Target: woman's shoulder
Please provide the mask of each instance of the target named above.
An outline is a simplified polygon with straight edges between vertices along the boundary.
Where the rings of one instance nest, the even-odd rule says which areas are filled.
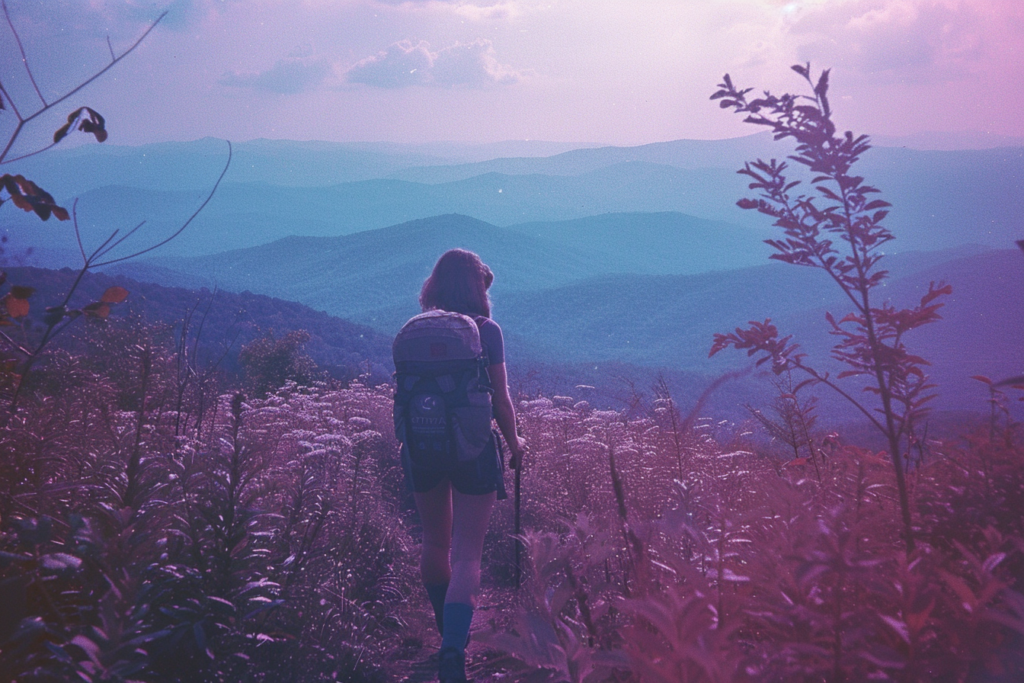
[[[498,324],[489,318],[478,318],[480,338],[482,344],[486,350],[491,364],[498,364],[504,362],[504,344],[502,332]]]
[[[481,316],[476,318],[481,334],[485,330],[501,332],[501,328],[495,321],[488,317]]]

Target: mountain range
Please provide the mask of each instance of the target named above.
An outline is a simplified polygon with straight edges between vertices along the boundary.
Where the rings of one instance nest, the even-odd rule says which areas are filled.
[[[679,141],[640,146],[578,149],[547,157],[502,158],[471,164],[444,164],[445,159],[403,149],[390,151],[339,144],[260,141],[242,144],[216,197],[181,237],[167,245],[162,253],[192,256],[260,245],[288,236],[340,236],[435,215],[461,213],[499,226],[578,219],[606,213],[674,212],[751,227],[767,228],[769,219],[737,208],[734,202],[749,193],[745,179],[735,173],[745,159],[785,155],[787,147],[762,135],[719,141]],[[1024,211],[1024,147],[935,152],[881,147],[867,151],[858,169],[894,205],[886,224],[898,237],[894,250],[942,249],[973,242],[1001,248],[1020,238],[1018,218]],[[115,229],[126,230],[144,220],[148,223],[134,240],[135,245],[149,245],[173,233],[200,203],[222,167],[227,147],[216,140],[161,144],[131,154],[119,148],[100,154],[98,146],[75,148],[56,158],[66,165],[28,159],[26,172],[68,205],[72,197],[57,190],[75,188],[85,244],[99,244]],[[35,217],[5,207],[4,228],[14,248],[41,247],[53,253],[55,262],[41,265],[70,265],[78,248],[67,225],[40,227]]]
[[[678,141],[631,147],[562,148],[552,143],[518,143],[486,147],[261,141],[239,144],[228,175],[213,200],[183,235],[158,252],[110,268],[110,275],[188,288],[215,288],[245,297],[280,297],[353,321],[386,341],[417,308],[416,295],[438,254],[455,246],[476,250],[496,271],[493,299],[517,368],[544,368],[546,374],[586,384],[608,373],[669,373],[688,396],[716,374],[748,363],[741,353],[706,358],[712,334],[769,317],[830,369],[824,311],[846,312],[848,305],[823,273],[769,262],[770,219],[734,206],[750,190],[736,170],[748,158],[786,156],[786,146],[759,135],[723,141]],[[1020,253],[1006,249],[1020,235],[1018,218],[1024,210],[1024,148],[1017,146],[978,150],[926,151],[900,147],[876,147],[865,154],[857,169],[895,205],[886,223],[896,237],[882,263],[892,274],[875,296],[910,305],[936,279],[953,284],[942,322],[910,337],[934,363],[947,407],[960,407],[979,390],[969,375],[1008,376],[1024,369],[1019,340],[1024,333]],[[20,169],[66,201],[80,194],[77,211],[86,249],[97,245],[113,231],[148,221],[117,256],[170,235],[200,204],[225,160],[226,146],[218,140],[129,148],[81,147],[31,159]],[[33,246],[37,262],[72,264],[79,248],[69,225],[39,221],[8,206],[1,209],[8,258]],[[734,402],[756,394],[763,382],[747,379],[730,389]]]
[[[265,245],[194,258],[166,257],[126,263],[116,271],[143,280],[155,280],[181,286],[216,286],[234,291],[246,290],[283,297],[391,331],[415,309],[415,296],[436,260],[447,249],[460,246],[478,252],[496,271],[495,297],[510,292],[546,289],[609,273],[642,272],[684,274],[763,263],[769,251],[757,231],[676,213],[652,214],[612,214],[564,222],[536,223],[502,228],[462,215],[439,216],[339,237],[289,237]]]
[[[853,308],[824,272],[777,263],[751,268],[689,276],[606,276],[554,289],[506,297],[496,307],[496,317],[507,322],[511,346],[526,349],[529,357],[554,362],[623,362],[652,367],[662,366],[707,374],[719,373],[749,363],[745,354],[727,350],[708,360],[713,334],[747,326],[747,321],[771,319],[783,335],[792,334],[816,366],[836,372],[841,369],[829,359],[828,350],[838,340],[829,334],[824,314],[829,310],[839,319]],[[931,373],[941,388],[940,406],[960,405],[966,396],[978,397],[982,387],[969,377],[979,375],[1002,378],[1021,374],[1024,369],[1024,307],[1020,303],[1024,285],[1024,260],[1018,250],[989,250],[971,253],[958,251],[888,257],[892,275],[875,293],[875,306],[888,298],[898,307],[913,306],[927,290],[930,282],[944,282],[953,286],[953,294],[945,299],[941,321],[907,335],[908,347],[932,363]]]
[[[264,246],[193,259],[169,258],[123,265],[118,272],[135,278],[195,286],[212,282],[229,291],[251,291],[297,301],[370,326],[391,336],[417,310],[416,293],[439,253],[458,245],[478,251],[497,273],[493,293],[495,315],[507,334],[510,352],[529,364],[618,363],[712,375],[744,365],[743,354],[727,353],[707,359],[712,334],[771,317],[786,334],[792,333],[827,368],[836,369],[827,356],[832,339],[823,320],[826,309],[841,317],[851,307],[837,287],[820,271],[764,261],[763,253],[747,248],[747,268],[709,269],[716,253],[744,242],[743,228],[731,235],[713,223],[677,214],[606,215],[583,221],[499,228],[464,216],[442,216],[338,238],[289,238]],[[1012,303],[1024,288],[1024,264],[1018,251],[969,246],[942,251],[906,252],[886,256],[882,264],[891,275],[876,291],[876,304],[887,298],[899,306],[912,306],[932,281],[947,281],[955,289],[942,312],[946,320],[911,336],[925,357],[934,358],[936,376],[958,396],[972,389],[970,375],[1010,376],[1024,368],[1024,307]],[[669,263],[674,272],[660,274],[635,272],[646,256],[659,268]],[[575,247],[584,229],[588,248]],[[680,248],[703,242],[713,248]]]

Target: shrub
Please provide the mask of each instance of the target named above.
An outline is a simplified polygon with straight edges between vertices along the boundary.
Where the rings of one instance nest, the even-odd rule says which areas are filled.
[[[282,339],[276,339],[270,334],[257,339],[241,348],[239,359],[243,369],[245,385],[252,394],[262,396],[285,385],[289,380],[307,386],[321,375],[314,361],[302,351],[302,345],[310,340],[310,335],[302,329],[287,333]]]
[[[786,237],[766,241],[776,252],[771,258],[796,265],[821,269],[843,290],[855,310],[837,321],[830,312],[825,315],[832,334],[840,339],[832,349],[832,357],[847,366],[835,379],[808,364],[798,345],[780,335],[770,319],[727,334],[716,334],[709,356],[731,346],[759,356],[758,365],[770,361],[776,374],[795,370],[808,376],[806,384],[824,384],[848,400],[887,440],[898,489],[905,542],[909,552],[914,546],[911,510],[904,473],[909,464],[909,449],[919,441],[916,429],[934,395],[923,369],[928,362],[906,349],[905,333],[939,319],[940,297],[952,293],[950,286],[932,283],[916,308],[899,310],[888,303],[872,303],[873,290],[884,282],[887,272],[878,268],[882,255],[881,248],[895,237],[882,225],[889,203],[870,197],[880,192],[852,173],[852,167],[870,147],[867,136],[837,135],[828,98],[829,70],[823,71],[816,83],[812,80],[809,65],[792,67],[812,88],[813,96],[770,95],[748,100],[749,89],[736,89],[727,73],[712,99],[746,116],[744,121],[770,128],[776,140],[794,139],[797,152],[787,158],[809,169],[814,194],[797,194],[804,182],[790,177],[787,162],[757,160],[738,172],[751,178],[750,189],[760,191],[757,199],[741,199],[738,206],[769,215]],[[877,406],[858,399],[836,382],[847,377],[865,377],[869,382],[862,388],[879,399]]]

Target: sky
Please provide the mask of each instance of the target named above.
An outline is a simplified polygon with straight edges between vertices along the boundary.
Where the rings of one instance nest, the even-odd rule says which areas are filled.
[[[394,142],[539,140],[627,145],[678,139],[722,139],[756,132],[708,99],[726,72],[739,85],[780,92],[807,89],[789,65],[810,62],[813,69],[832,68],[832,99],[840,128],[890,137],[938,130],[1024,137],[1024,3],[1020,0],[6,0],[43,97],[51,99],[87,78],[132,44],[164,9],[168,14],[136,50],[97,81],[32,124],[19,141],[24,151],[47,139],[71,110],[87,104],[105,116],[112,143],[129,145],[212,136],[240,141],[257,138]],[[8,26],[0,25],[0,80],[24,113],[39,107]],[[9,112],[0,111],[0,124],[11,126]]]

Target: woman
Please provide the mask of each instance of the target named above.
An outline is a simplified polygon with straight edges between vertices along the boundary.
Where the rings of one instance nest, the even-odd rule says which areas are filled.
[[[505,498],[500,459],[496,443],[492,443],[476,462],[445,467],[415,467],[403,448],[403,462],[409,487],[413,490],[423,529],[421,574],[442,638],[439,665],[440,681],[465,681],[465,650],[480,582],[482,548],[491,510],[496,498]],[[526,443],[516,433],[515,411],[509,394],[501,329],[490,317],[490,303],[487,291],[493,281],[493,273],[474,252],[454,248],[442,255],[421,290],[419,301],[423,311],[442,310],[468,315],[477,321],[482,345],[488,359],[487,373],[493,393],[494,417],[511,453],[510,467],[519,467]]]

